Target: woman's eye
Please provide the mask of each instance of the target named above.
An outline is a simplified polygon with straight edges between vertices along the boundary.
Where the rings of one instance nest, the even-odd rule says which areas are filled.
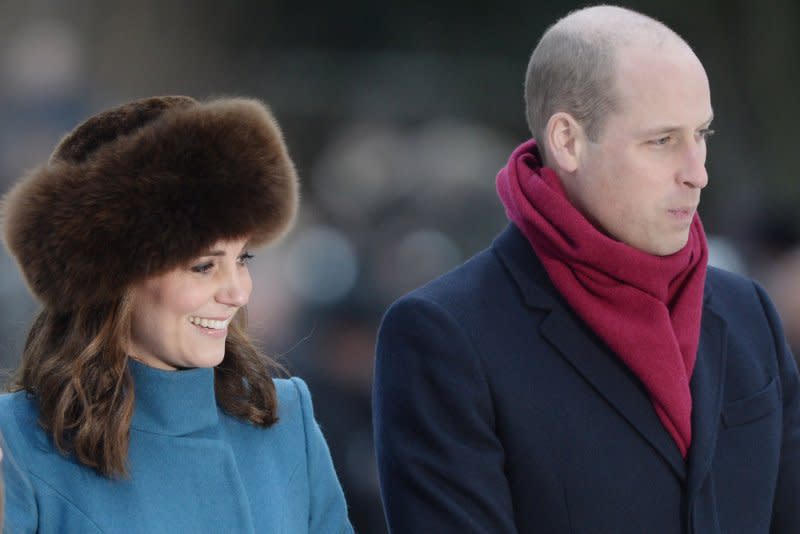
[[[198,273],[205,273],[211,270],[214,266],[213,262],[206,262],[208,263],[203,263],[196,265],[192,267],[191,268],[192,271]]]
[[[255,256],[248,252],[244,252],[246,253],[241,254],[238,259],[239,264],[244,265],[246,265],[249,261],[251,259]]]

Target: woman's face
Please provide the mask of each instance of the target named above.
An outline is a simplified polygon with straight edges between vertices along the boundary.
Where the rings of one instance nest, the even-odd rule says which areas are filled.
[[[148,279],[132,288],[132,316],[131,339],[128,354],[150,366],[167,370],[180,368],[211,367],[218,365],[224,357],[228,324],[238,310],[248,302],[253,287],[246,261],[251,257],[246,249],[247,238],[233,241],[219,241],[203,254],[184,267],[180,267],[161,275]]]

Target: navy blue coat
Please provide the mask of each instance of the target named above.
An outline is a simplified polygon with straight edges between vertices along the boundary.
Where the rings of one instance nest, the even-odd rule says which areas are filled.
[[[787,347],[776,312],[762,289],[750,280],[709,267],[697,361],[691,382],[693,440],[686,462],[661,423],[642,384],[574,313],[555,289],[524,236],[512,225],[487,249],[457,269],[400,299],[386,312],[379,335],[374,394],[374,418],[380,479],[388,523],[393,532],[659,534],[767,533],[800,534],[800,393],[797,367]]]

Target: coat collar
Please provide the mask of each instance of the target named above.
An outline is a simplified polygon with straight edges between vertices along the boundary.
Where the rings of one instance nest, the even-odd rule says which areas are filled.
[[[696,492],[709,472],[718,433],[725,365],[725,341],[727,326],[723,318],[715,309],[708,280],[705,285],[704,306],[697,360],[690,385],[693,401],[692,428],[694,434],[686,462],[655,412],[648,394],[639,381],[591,330],[579,319],[553,285],[544,268],[524,236],[513,224],[509,225],[496,239],[492,247],[520,289],[525,304],[532,308],[549,310],[549,315],[540,325],[540,332],[571,364],[630,424],[665,460],[681,480],[687,481],[689,492]]]
[[[173,436],[187,435],[215,426],[218,421],[218,411],[214,390],[214,368],[200,368],[178,371],[166,371],[153,368],[131,359],[128,365],[134,381],[135,407],[131,428],[149,433]]]

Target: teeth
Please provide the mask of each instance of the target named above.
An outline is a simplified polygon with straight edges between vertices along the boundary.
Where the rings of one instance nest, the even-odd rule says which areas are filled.
[[[205,328],[214,329],[223,329],[227,327],[229,320],[215,320],[203,318],[195,317],[190,317],[189,321],[194,324]]]

